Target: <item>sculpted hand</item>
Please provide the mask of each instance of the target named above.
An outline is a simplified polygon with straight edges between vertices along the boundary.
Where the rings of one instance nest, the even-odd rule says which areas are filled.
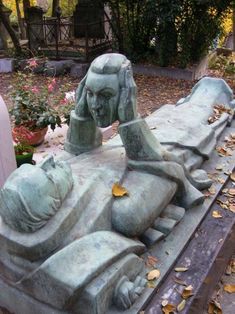
[[[91,116],[90,112],[88,108],[86,97],[87,97],[87,93],[86,89],[85,84],[87,78],[87,74],[82,80],[77,90],[76,89],[75,103],[76,101],[75,110],[76,115],[82,118],[91,118]]]
[[[120,123],[124,123],[133,120],[138,116],[137,112],[136,103],[136,86],[130,69],[125,72],[124,82],[124,86],[126,86],[121,89],[121,91],[118,110],[118,116]]]

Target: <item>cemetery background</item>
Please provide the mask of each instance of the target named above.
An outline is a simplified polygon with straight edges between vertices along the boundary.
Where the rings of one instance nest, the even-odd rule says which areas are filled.
[[[142,116],[146,116],[157,109],[163,104],[170,103],[174,104],[177,100],[184,96],[188,95],[191,88],[195,83],[195,82],[186,81],[182,80],[172,80],[167,78],[151,77],[136,75],[136,80],[138,87],[138,104],[139,110]],[[9,107],[11,106],[9,94],[10,89],[13,84],[14,80],[14,74],[0,74],[0,93]],[[57,79],[58,86],[65,84],[68,84],[68,91],[74,90],[79,82],[79,79],[74,79],[70,77],[65,76]],[[60,136],[53,139],[55,146],[61,146],[62,149],[63,138]],[[210,71],[207,73],[211,76],[214,76],[224,78],[223,73],[217,70],[218,71]],[[233,78],[228,79],[227,76],[225,79],[233,90],[235,89],[235,82]],[[41,76],[35,76],[35,87],[37,84],[41,84],[41,80],[37,79]],[[40,152],[40,146],[38,149],[40,154],[46,154],[46,151]],[[114,132],[116,132],[116,124],[113,127]],[[47,143],[48,147],[46,149],[50,147],[50,143]]]

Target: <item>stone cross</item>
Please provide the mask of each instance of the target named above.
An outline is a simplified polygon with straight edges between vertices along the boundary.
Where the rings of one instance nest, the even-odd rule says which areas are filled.
[[[16,169],[16,163],[14,150],[13,145],[10,122],[8,113],[7,108],[1,96],[0,97],[0,186],[1,188],[8,177],[12,172],[12,171]]]

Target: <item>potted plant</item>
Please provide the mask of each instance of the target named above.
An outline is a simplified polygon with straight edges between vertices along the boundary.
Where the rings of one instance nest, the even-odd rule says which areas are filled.
[[[28,139],[24,139],[25,144],[36,146],[42,143],[46,134],[49,125],[53,131],[57,125],[61,128],[61,120],[59,114],[55,108],[59,97],[56,94],[56,82],[55,78],[45,78],[45,81],[39,87],[35,85],[35,76],[33,73],[33,68],[37,65],[36,61],[31,60],[27,68],[28,72],[25,73],[20,71],[16,72],[15,82],[12,87],[11,98],[12,96],[13,105],[10,111],[14,125],[12,133],[14,141],[16,137],[22,129],[22,126],[31,132],[30,140]]]
[[[15,135],[15,139],[16,145],[14,145],[14,148],[17,166],[18,167],[25,163],[29,163],[34,164],[33,159],[34,147],[25,143],[28,141],[30,141],[31,137],[31,132],[22,126],[20,128],[19,126],[18,133]]]

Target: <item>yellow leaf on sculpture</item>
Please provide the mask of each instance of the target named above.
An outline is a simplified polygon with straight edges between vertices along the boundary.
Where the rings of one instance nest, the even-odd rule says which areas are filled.
[[[229,293],[235,293],[235,285],[230,284],[226,284],[225,286],[224,284],[224,291],[225,291]]]
[[[177,272],[184,272],[188,270],[188,268],[186,267],[176,267],[174,270]]]
[[[125,195],[129,195],[128,191],[122,186],[118,183],[114,183],[112,189],[112,195],[116,197],[123,197]]]
[[[185,298],[184,300],[183,300],[178,304],[177,308],[177,312],[180,312],[185,308],[186,302]]]
[[[158,279],[160,276],[160,271],[157,269],[153,269],[155,270],[150,271],[147,276],[147,279],[150,280]]]
[[[216,210],[212,212],[212,217],[217,218],[222,218],[223,217],[219,211],[217,210]]]

